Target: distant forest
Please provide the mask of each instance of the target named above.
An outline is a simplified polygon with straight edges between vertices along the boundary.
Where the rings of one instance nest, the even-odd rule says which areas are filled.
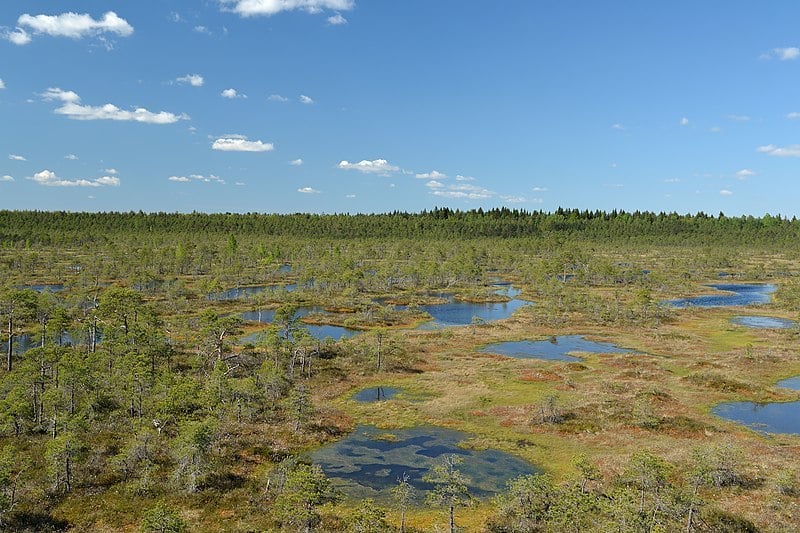
[[[78,244],[123,234],[221,234],[329,238],[423,238],[438,239],[494,237],[547,237],[598,242],[617,242],[694,245],[745,244],[799,246],[800,220],[773,215],[728,217],[721,213],[715,217],[704,213],[688,214],[614,211],[609,212],[559,208],[553,213],[503,208],[487,210],[479,209],[466,211],[437,208],[419,213],[394,212],[383,214],[238,214],[111,212],[106,213],[25,211],[0,211],[0,242],[5,246],[21,244]]]

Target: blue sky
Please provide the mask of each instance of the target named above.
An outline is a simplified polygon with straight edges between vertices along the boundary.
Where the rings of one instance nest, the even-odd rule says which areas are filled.
[[[463,209],[501,207],[551,211],[558,207],[744,214],[800,215],[800,30],[800,2],[689,1],[656,2],[391,0],[244,0],[54,1],[2,0],[0,16],[0,208],[80,211],[351,212],[417,211],[440,205]]]

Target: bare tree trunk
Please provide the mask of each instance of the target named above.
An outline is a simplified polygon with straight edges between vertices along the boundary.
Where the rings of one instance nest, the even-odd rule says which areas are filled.
[[[9,316],[8,321],[8,335],[7,358],[7,370],[9,373],[12,369],[13,340],[13,320],[12,316]]]

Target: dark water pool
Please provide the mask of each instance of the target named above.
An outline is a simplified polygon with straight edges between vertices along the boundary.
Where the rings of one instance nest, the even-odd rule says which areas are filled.
[[[480,498],[489,497],[505,489],[507,481],[515,477],[540,472],[536,467],[512,455],[496,450],[475,451],[461,448],[457,445],[470,437],[465,433],[435,426],[424,426],[408,429],[384,430],[365,425],[359,426],[346,438],[317,450],[311,456],[312,461],[320,465],[328,476],[348,495],[357,498],[388,499],[390,490],[404,473],[409,476],[409,483],[421,492],[433,488],[423,478],[435,464],[440,463],[443,455],[456,454],[464,459],[459,468],[470,479],[469,485],[470,494]]]
[[[379,387],[372,387],[361,390],[353,395],[353,400],[364,403],[370,403],[388,400],[394,397],[401,392],[400,388],[377,386]]]
[[[664,303],[676,308],[699,307],[709,308],[714,307],[745,306],[756,304],[768,304],[771,300],[771,294],[777,290],[774,284],[713,284],[708,286],[723,292],[719,294],[713,294],[673,300],[669,300]]]
[[[754,430],[769,433],[800,434],[800,401],[792,402],[778,402],[761,404],[752,402],[728,402],[719,404],[712,409],[712,413],[722,418],[740,423]]]
[[[632,353],[632,351],[615,345],[611,343],[592,341],[578,335],[570,335],[566,336],[556,336],[549,339],[537,341],[524,341],[506,342],[489,345],[482,349],[481,352],[505,355],[516,358],[532,358],[561,361],[580,361],[580,358],[568,354],[581,352],[596,353]]]

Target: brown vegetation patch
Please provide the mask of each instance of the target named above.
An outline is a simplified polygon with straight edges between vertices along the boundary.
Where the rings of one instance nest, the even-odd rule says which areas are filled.
[[[706,371],[708,372],[696,372],[687,376],[683,379],[693,384],[722,392],[735,392],[748,391],[752,389],[750,385],[715,372]]]
[[[544,370],[530,370],[521,373],[518,378],[522,381],[536,382],[557,381],[562,381],[562,376],[552,371]]]

